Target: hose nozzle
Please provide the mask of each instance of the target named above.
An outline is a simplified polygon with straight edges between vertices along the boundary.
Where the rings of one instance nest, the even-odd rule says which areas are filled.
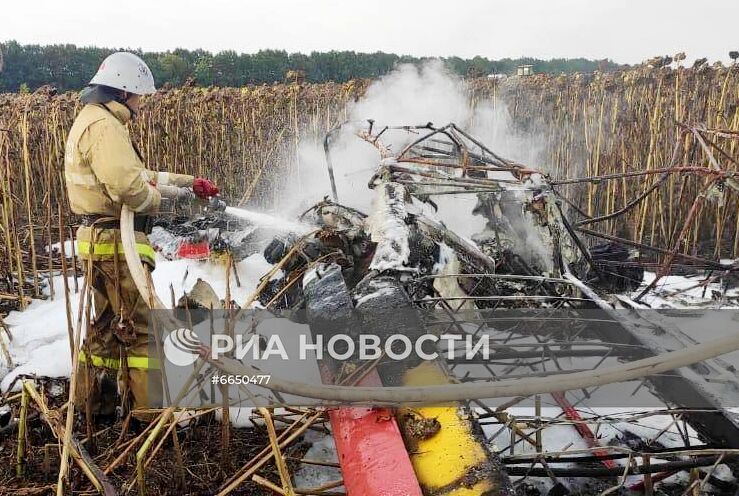
[[[225,211],[227,205],[225,201],[221,200],[218,196],[212,196],[208,201],[208,210],[217,211],[221,212]]]

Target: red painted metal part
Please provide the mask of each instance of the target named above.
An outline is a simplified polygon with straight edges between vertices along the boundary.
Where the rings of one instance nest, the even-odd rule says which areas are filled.
[[[392,409],[382,408],[349,407],[330,410],[329,416],[347,496],[423,496],[412,466]],[[359,386],[381,386],[379,375],[373,370],[359,382]]]
[[[660,472],[652,475],[652,480],[653,484],[659,482],[672,476],[679,472],[675,471],[668,471],[666,472]],[[629,486],[628,489],[635,492],[643,492],[645,489],[645,485],[643,479]]]
[[[200,260],[209,258],[210,253],[210,249],[208,241],[203,241],[197,243],[187,242],[183,242],[179,245],[177,254],[180,258]]]
[[[578,412],[565,396],[565,392],[550,393],[552,397],[563,410],[567,419],[581,422],[582,418]],[[574,424],[575,428],[590,448],[595,448],[600,446],[599,442],[590,428],[587,424],[580,422]],[[602,459],[601,462],[606,468],[615,468],[617,465],[613,460],[607,459]],[[609,453],[605,450],[594,450],[593,453],[596,456],[605,456]]]

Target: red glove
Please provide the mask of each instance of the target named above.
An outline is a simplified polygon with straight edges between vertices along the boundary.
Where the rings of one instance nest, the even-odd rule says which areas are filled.
[[[214,183],[206,179],[198,177],[193,182],[192,189],[196,196],[203,200],[207,200],[219,194],[219,188],[216,187]]]

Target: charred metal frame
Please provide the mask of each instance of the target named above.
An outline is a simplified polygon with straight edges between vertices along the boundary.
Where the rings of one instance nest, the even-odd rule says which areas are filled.
[[[614,316],[612,307],[592,289],[573,275],[562,245],[567,236],[573,243],[572,248],[588,261],[588,251],[562,213],[554,191],[541,173],[501,158],[453,124],[436,129],[433,125],[386,128],[372,135],[373,122],[368,129],[357,134],[379,150],[382,161],[370,183],[372,187],[389,183],[402,184],[409,195],[419,197],[463,192],[472,194],[497,192],[512,188],[533,193],[534,201],[542,201],[554,217],[549,226],[554,244],[553,257],[558,277],[538,276],[530,272],[498,274],[496,262],[477,247],[427,220],[419,221],[419,226],[432,239],[449,243],[470,270],[462,274],[446,274],[435,278],[476,279],[475,286],[494,281],[516,282],[525,286],[533,284],[537,295],[523,294],[510,299],[504,295],[476,294],[444,296],[438,293],[430,299],[426,296],[417,298],[416,305],[432,305],[442,309],[450,320],[441,324],[460,327],[463,321],[458,317],[465,302],[476,302],[483,308],[505,308],[510,304],[544,299],[554,307],[602,308],[627,332],[615,335],[605,343],[604,359],[619,354],[642,356],[663,353],[638,340],[632,322],[624,322]],[[667,412],[675,417],[675,425],[688,421],[701,433],[719,444],[718,451],[712,452],[706,447],[694,447],[680,453],[692,455],[698,453],[710,458],[714,466],[737,453],[726,446],[739,446],[739,431],[736,420],[721,409],[704,410],[685,409]],[[132,224],[133,214],[124,208],[121,223],[126,259],[134,274],[139,291],[152,306],[163,306],[145,283],[135,251]],[[701,393],[695,382],[679,374],[648,376],[667,403],[681,403],[674,384],[659,382],[664,378],[680,381],[680,386]],[[406,145],[395,157],[379,138],[390,129],[425,134]],[[352,399],[368,394],[370,388],[349,388],[312,388],[310,395],[317,398]],[[511,456],[516,445],[515,436],[532,443],[531,435],[519,430],[515,419],[504,419],[505,412],[489,410],[490,417],[512,428]],[[208,361],[210,365],[226,373],[248,373],[254,370],[224,359]],[[542,351],[542,357],[558,367],[558,354],[551,342],[539,341],[534,349]],[[418,387],[403,390],[409,401],[424,402],[429,388]],[[435,387],[438,397],[450,397],[449,387],[466,392],[470,390],[461,385]],[[278,391],[293,392],[301,384],[282,381],[281,385],[270,386]],[[540,453],[531,464],[541,463],[547,475],[552,475],[546,456]],[[733,182],[733,178],[715,168],[713,184],[718,181]],[[539,416],[532,422],[537,430],[552,424]],[[603,446],[591,450],[599,460],[612,455],[603,453]],[[679,254],[674,247],[668,252],[667,268]],[[512,178],[491,179],[489,173],[509,173]],[[526,353],[513,351],[511,360],[526,360]],[[670,358],[688,363],[686,356],[673,352]],[[266,277],[266,282],[280,268],[291,252]],[[532,382],[525,394],[531,394],[535,386],[540,393],[541,384]],[[629,461],[649,453],[628,452]],[[662,361],[664,372],[675,366],[675,362]],[[248,306],[265,286],[261,285],[244,306]],[[575,332],[571,345],[577,350],[576,339],[580,335]],[[377,277],[377,272],[371,271],[365,278]],[[702,203],[698,198],[693,208],[699,209]],[[461,177],[444,172],[449,171],[461,172]],[[603,419],[587,419],[581,422],[598,422]],[[685,443],[688,448],[692,441],[685,435]],[[204,362],[198,361],[195,369],[200,370]],[[653,362],[642,359],[644,368]],[[522,399],[518,398],[509,402],[510,407]],[[705,347],[701,350],[707,357],[710,349]],[[709,403],[715,404],[715,398],[707,397]],[[187,391],[184,387],[178,396],[182,397]],[[562,386],[558,383],[545,391]],[[698,466],[697,460],[687,466]],[[703,136],[694,134],[700,142]],[[377,393],[377,397],[392,397]],[[424,179],[415,182],[414,176]],[[523,461],[520,457],[510,461]],[[586,398],[590,391],[583,391]]]
[[[358,131],[357,135],[377,148],[383,160],[374,180],[386,169],[390,174],[384,178],[419,189],[409,191],[414,195],[473,194],[499,192],[502,184],[513,185],[539,172],[500,157],[453,124],[438,128],[428,125],[413,127],[384,128],[373,136],[371,124],[367,131]],[[575,231],[594,236],[601,235],[583,226],[615,218],[624,214],[642,202],[672,174],[695,174],[707,179],[706,184],[696,200],[672,248],[665,250],[606,235],[601,237],[655,251],[667,256],[658,266],[658,278],[641,293],[640,297],[653,287],[659,279],[668,273],[677,257],[708,267],[724,270],[736,270],[736,267],[677,252],[680,240],[702,205],[706,192],[717,185],[724,184],[738,191],[734,173],[723,171],[706,143],[710,143],[724,156],[729,157],[704,135],[713,134],[738,139],[738,134],[681,125],[683,130],[676,143],[672,163],[667,168],[590,178],[548,181],[552,191],[560,200],[564,199],[553,187],[581,182],[619,179],[644,175],[661,174],[656,182],[618,211],[603,216],[585,219],[571,226],[562,213],[562,220],[575,245],[589,262],[588,250]],[[416,304],[428,307],[442,308],[450,318],[449,327],[462,331],[461,323],[454,318],[465,302],[488,304],[495,301],[494,307],[513,301],[527,301],[534,304],[546,301],[559,305],[576,306],[595,301],[597,306],[607,305],[592,291],[583,298],[560,294],[551,295],[532,294],[511,296],[499,295],[442,297],[439,293],[414,300]],[[684,421],[689,421],[700,434],[718,442],[724,447],[739,446],[739,421],[720,408],[708,411],[688,410],[679,414]],[[649,378],[665,401],[677,405],[687,394],[701,396],[716,405],[713,398],[707,398],[691,379],[678,372]],[[562,268],[571,277],[563,278],[526,275],[480,273],[425,276],[418,278],[420,283],[424,279],[452,278],[497,279],[526,282],[538,281],[540,290],[545,282],[568,285],[577,290],[583,287],[573,282],[566,262]],[[622,353],[633,357],[654,354],[635,332],[613,333],[607,351],[597,350],[603,359]],[[713,168],[676,165],[678,144],[685,134],[693,135],[709,158]],[[518,360],[537,357],[542,361],[551,360],[560,369],[553,343],[541,342],[533,346],[522,345],[529,350],[511,350],[504,358]],[[390,129],[427,133],[409,143],[394,157],[378,139]],[[490,180],[477,176],[490,172],[508,171],[516,178]],[[709,466],[728,455],[725,450],[715,456],[702,459]],[[596,350],[570,348],[567,356],[592,353]],[[553,473],[545,464],[538,475],[549,476]],[[632,473],[660,472],[647,466]],[[462,177],[452,177],[443,170],[461,171]],[[695,449],[691,454],[709,454],[705,449]],[[478,147],[479,151],[470,151],[469,142]],[[500,344],[512,348],[505,338]],[[623,327],[630,332],[631,324],[624,323]],[[457,364],[452,360],[449,365],[452,371]],[[494,381],[496,374],[487,366]],[[481,322],[476,333],[487,324]],[[450,140],[437,140],[440,135]],[[686,438],[686,448],[690,448],[690,442]],[[597,459],[604,459],[599,450]],[[534,475],[530,467],[526,474]],[[410,164],[405,168],[400,163]]]

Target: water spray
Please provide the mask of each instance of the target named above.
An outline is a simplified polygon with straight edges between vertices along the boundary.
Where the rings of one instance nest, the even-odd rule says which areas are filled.
[[[264,213],[235,207],[228,206],[224,206],[223,212],[228,215],[245,220],[258,227],[262,227],[299,234],[306,234],[311,229],[307,225]]]
[[[221,212],[230,216],[245,220],[254,225],[271,229],[299,234],[306,234],[311,228],[304,224],[261,212],[230,206],[219,196],[213,196],[207,202],[206,209],[211,212]]]

